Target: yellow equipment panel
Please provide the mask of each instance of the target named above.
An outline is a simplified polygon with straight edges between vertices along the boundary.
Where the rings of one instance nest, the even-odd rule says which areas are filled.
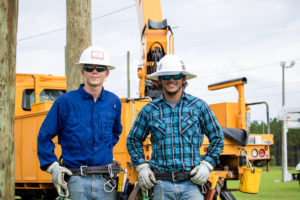
[[[122,107],[121,114],[122,112],[121,119],[121,123],[123,127],[122,132],[120,136],[119,141],[114,148],[113,155],[115,160],[119,161],[121,163],[121,167],[123,168],[127,168],[129,177],[131,183],[135,181],[137,174],[135,170],[134,171],[135,168],[130,165],[130,157],[126,147],[126,140],[129,133],[132,125],[138,113],[142,108],[145,105],[150,102],[150,99],[145,98],[129,99],[125,98],[121,98]],[[145,143],[144,143],[146,160],[149,161],[151,153],[150,148],[146,146],[149,142],[150,145],[150,143],[149,139],[146,139]]]

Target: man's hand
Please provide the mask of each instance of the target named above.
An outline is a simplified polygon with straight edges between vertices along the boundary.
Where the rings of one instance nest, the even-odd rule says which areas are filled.
[[[145,163],[141,163],[143,164],[138,165],[136,169],[137,169],[138,173],[138,182],[142,190],[147,190],[152,188],[156,182],[156,180],[154,174],[149,167],[149,164]]]
[[[60,196],[64,197],[68,197],[69,195],[69,191],[67,186],[67,182],[64,179],[64,177],[65,173],[71,176],[72,174],[72,172],[68,169],[64,167],[60,166],[59,166],[58,162],[54,162],[48,167],[47,172],[51,174],[52,178],[52,181],[59,195]]]
[[[202,184],[206,183],[209,177],[209,172],[213,170],[213,166],[208,162],[204,160],[202,161],[201,161],[200,165],[196,166],[190,173],[191,177],[192,175],[191,181],[196,184],[198,185],[202,185]]]

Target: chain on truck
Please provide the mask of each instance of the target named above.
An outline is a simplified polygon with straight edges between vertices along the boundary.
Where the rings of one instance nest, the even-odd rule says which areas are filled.
[[[246,77],[236,79],[215,83],[208,86],[208,90],[212,91],[230,87],[234,87],[238,94],[237,102],[224,102],[210,105],[218,120],[225,136],[225,144],[224,149],[220,156],[220,162],[210,174],[209,180],[205,187],[206,193],[205,199],[235,199],[230,191],[239,191],[251,193],[258,193],[261,169],[253,166],[264,166],[268,169],[270,158],[270,147],[273,143],[273,135],[269,133],[265,134],[249,134],[250,106],[258,104],[265,104],[267,109],[267,123],[268,121],[268,107],[266,102],[245,103],[244,86],[247,82]],[[14,138],[15,142],[15,179],[16,195],[29,199],[43,195],[45,199],[53,199],[57,196],[49,174],[39,169],[39,162],[37,156],[37,147],[36,140],[39,129],[54,101],[58,96],[66,92],[66,78],[48,75],[26,74],[17,74],[16,77]],[[174,35],[166,20],[163,21],[160,0],[136,0],[139,26],[141,37],[143,66],[138,68],[139,86],[139,98],[121,98],[122,108],[122,114],[121,119],[123,130],[118,143],[114,149],[114,159],[120,162],[123,169],[118,175],[120,180],[116,186],[121,197],[130,197],[142,195],[136,184],[137,178],[137,172],[130,162],[130,158],[126,148],[126,139],[135,118],[142,107],[161,94],[155,82],[147,79],[146,76],[156,71],[156,64],[165,54],[174,54]],[[145,160],[149,162],[152,153],[149,136],[144,143]],[[240,188],[227,188],[227,182],[236,180],[240,180]],[[205,137],[200,150],[203,156],[209,144],[208,139]],[[53,140],[56,146],[55,153],[59,157],[61,150],[56,136]]]

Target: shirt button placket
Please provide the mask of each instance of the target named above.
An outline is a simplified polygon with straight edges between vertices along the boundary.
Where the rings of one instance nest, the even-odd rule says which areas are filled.
[[[96,141],[95,136],[96,138],[95,132],[99,132],[97,130],[97,123],[98,125],[97,121],[98,121],[96,113],[96,103],[94,103],[93,106],[93,113],[92,111],[93,119],[93,149],[95,152],[95,143]]]
[[[174,127],[175,129],[174,124],[174,112],[172,108],[171,113],[171,123],[172,129],[171,127],[172,135],[172,140],[173,154],[172,152],[173,156],[172,156],[173,158],[173,166],[175,169],[175,147],[176,149],[175,144],[175,138]]]

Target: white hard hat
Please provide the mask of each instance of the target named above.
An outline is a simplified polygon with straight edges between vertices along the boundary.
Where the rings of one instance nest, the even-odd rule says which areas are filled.
[[[110,62],[110,58],[106,50],[100,47],[96,46],[90,46],[83,51],[81,55],[78,63],[76,63],[77,66],[81,68],[82,68],[84,64],[100,65],[107,66],[108,69],[111,70],[115,69],[115,67],[111,66]]]
[[[158,62],[156,72],[153,73],[147,76],[148,79],[157,80],[159,76],[168,75],[172,75],[181,74],[185,75],[187,80],[190,79],[195,78],[197,75],[190,73],[187,71],[186,70],[186,66],[185,66],[183,61],[178,57],[174,55],[166,55]]]

